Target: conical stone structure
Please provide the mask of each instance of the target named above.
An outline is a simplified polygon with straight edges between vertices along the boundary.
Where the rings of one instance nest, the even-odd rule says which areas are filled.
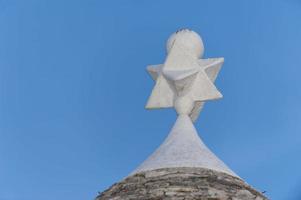
[[[148,66],[148,71],[156,83],[146,106],[146,108],[150,109],[174,107],[177,111],[178,117],[168,136],[159,148],[129,176],[120,182],[115,184],[105,191],[99,194],[96,200],[143,200],[150,199],[159,200],[203,200],[264,200],[268,198],[248,185],[216,156],[211,152],[198,135],[193,123],[198,116],[203,106],[205,101],[222,98],[221,94],[214,85],[215,80],[224,60],[223,58],[200,59],[203,54],[204,48],[202,40],[198,34],[188,29],[184,29],[178,31],[171,36],[167,43],[167,57],[164,64]]]

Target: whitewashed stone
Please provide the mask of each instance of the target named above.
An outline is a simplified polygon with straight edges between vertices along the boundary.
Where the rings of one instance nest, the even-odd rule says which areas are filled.
[[[212,169],[218,171],[224,172],[237,177],[237,175],[231,170],[219,159],[212,153],[202,141],[198,135],[196,130],[190,118],[186,115],[179,115],[177,120],[169,135],[160,147],[144,162],[131,174],[133,174],[144,171],[147,171],[161,168],[182,167],[195,167]]]

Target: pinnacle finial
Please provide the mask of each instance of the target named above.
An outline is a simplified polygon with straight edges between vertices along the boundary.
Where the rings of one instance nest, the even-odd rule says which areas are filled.
[[[174,107],[179,115],[184,113],[190,116],[193,121],[196,119],[205,101],[221,98],[222,96],[213,83],[223,62],[223,58],[205,59],[198,59],[203,55],[204,47],[201,37],[194,31],[187,29],[182,29],[172,34],[169,38],[166,45],[168,54],[164,64],[148,67],[148,71],[156,82],[156,84],[148,101],[146,108],[152,109]]]

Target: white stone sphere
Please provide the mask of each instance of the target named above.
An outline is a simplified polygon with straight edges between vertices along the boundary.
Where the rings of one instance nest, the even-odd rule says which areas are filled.
[[[169,53],[175,41],[184,48],[185,48],[195,53],[195,55],[199,58],[203,56],[204,51],[204,47],[203,42],[200,36],[195,32],[191,30],[187,29],[181,29],[171,35],[168,40],[166,45],[167,51],[167,53]]]

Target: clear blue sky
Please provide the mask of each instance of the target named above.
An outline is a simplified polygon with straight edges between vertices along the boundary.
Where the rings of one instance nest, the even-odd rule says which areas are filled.
[[[207,103],[196,125],[201,136],[209,147],[242,178],[260,191],[265,191],[272,200],[301,200],[301,88],[301,0],[228,0],[179,1],[113,0],[108,1],[92,0],[0,0],[0,200],[74,200],[93,199],[96,194],[129,174],[163,141],[176,118],[174,110],[146,111],[144,106],[153,86],[153,82],[144,69],[147,65],[162,63],[165,57],[165,43],[170,34],[180,28],[191,28],[202,35],[205,45],[205,57],[225,57],[225,63],[215,83],[225,97],[221,100]]]

